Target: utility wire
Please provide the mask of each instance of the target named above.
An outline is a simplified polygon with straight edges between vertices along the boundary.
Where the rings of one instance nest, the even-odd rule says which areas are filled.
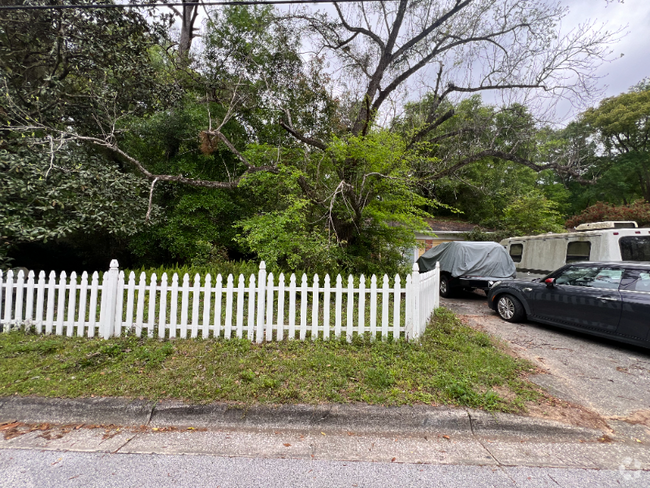
[[[12,5],[0,6],[0,11],[5,10],[53,10],[76,9],[98,9],[121,8],[143,8],[156,7],[187,6],[226,6],[249,5],[273,5],[296,4],[346,3],[372,3],[384,1],[385,0],[259,0],[261,1],[249,0],[236,1],[234,0],[225,0],[221,1],[193,2],[181,3],[177,2],[171,3],[127,4],[85,4],[75,5],[71,4],[59,5]]]

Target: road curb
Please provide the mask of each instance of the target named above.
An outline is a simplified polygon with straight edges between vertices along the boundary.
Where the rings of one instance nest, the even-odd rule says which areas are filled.
[[[241,429],[262,430],[283,429],[311,431],[318,430],[333,432],[352,431],[359,433],[385,434],[442,435],[493,438],[547,438],[560,441],[594,440],[603,435],[601,431],[571,426],[565,424],[509,414],[487,412],[446,407],[414,406],[387,407],[357,404],[305,405],[246,405],[219,403],[204,405],[195,405],[173,400],[165,400],[158,402],[109,397],[69,399],[13,396],[0,398],[0,423],[18,421],[27,423],[88,424],[161,427],[166,426],[217,429]]]

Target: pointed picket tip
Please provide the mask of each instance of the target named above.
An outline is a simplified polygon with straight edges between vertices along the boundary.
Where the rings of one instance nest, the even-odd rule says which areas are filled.
[[[174,273],[172,277],[172,283],[178,283],[179,279],[179,277],[177,273]]]
[[[77,276],[77,274],[74,270],[73,272],[71,272],[70,276],[71,280],[76,280]]]
[[[28,274],[28,279],[33,279],[35,276],[35,274],[33,270],[30,270]]]
[[[88,278],[88,272],[86,271],[85,270],[82,274],[82,280],[87,280]]]
[[[150,278],[151,283],[154,284],[155,284],[157,280],[157,276],[156,273],[152,273],[151,277]]]
[[[166,272],[163,272],[162,276],[161,277],[162,282],[165,282],[165,284],[168,280],[168,276]]]
[[[56,277],[56,273],[55,271],[51,271],[49,275],[50,280],[51,279],[55,279]],[[11,276],[9,273],[8,276]],[[10,272],[11,274],[11,271]]]
[[[42,270],[40,271],[38,276],[42,279],[46,277],[46,275],[45,271]]]
[[[146,273],[144,272],[143,271],[140,275],[140,281],[142,282],[146,282]]]
[[[182,280],[184,285],[187,284],[189,284],[190,278],[188,273],[185,273]]]
[[[110,267],[108,267],[112,270],[115,269],[116,271],[119,267],[119,264],[117,260],[116,259],[112,259],[110,263]]]

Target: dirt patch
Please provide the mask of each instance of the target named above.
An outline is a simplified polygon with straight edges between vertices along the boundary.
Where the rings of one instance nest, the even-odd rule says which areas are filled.
[[[639,410],[634,412],[630,415],[626,417],[609,417],[610,420],[622,421],[634,425],[642,425],[650,428],[650,410]]]
[[[528,402],[526,405],[528,415],[532,417],[560,422],[580,427],[600,430],[606,432],[613,432],[607,423],[606,419],[594,412],[580,405],[560,400],[554,397],[547,395],[544,399],[538,402]]]

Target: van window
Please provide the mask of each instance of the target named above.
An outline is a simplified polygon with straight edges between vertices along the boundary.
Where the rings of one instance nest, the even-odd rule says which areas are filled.
[[[650,236],[628,236],[619,238],[619,244],[621,255],[623,261],[650,261]]]
[[[509,253],[511,258],[512,258],[513,262],[517,263],[521,262],[522,258],[523,250],[523,244],[512,244],[510,247]]]
[[[590,252],[591,242],[587,241],[577,241],[573,242],[569,242],[567,248],[566,263],[581,261],[588,261],[590,257]]]

